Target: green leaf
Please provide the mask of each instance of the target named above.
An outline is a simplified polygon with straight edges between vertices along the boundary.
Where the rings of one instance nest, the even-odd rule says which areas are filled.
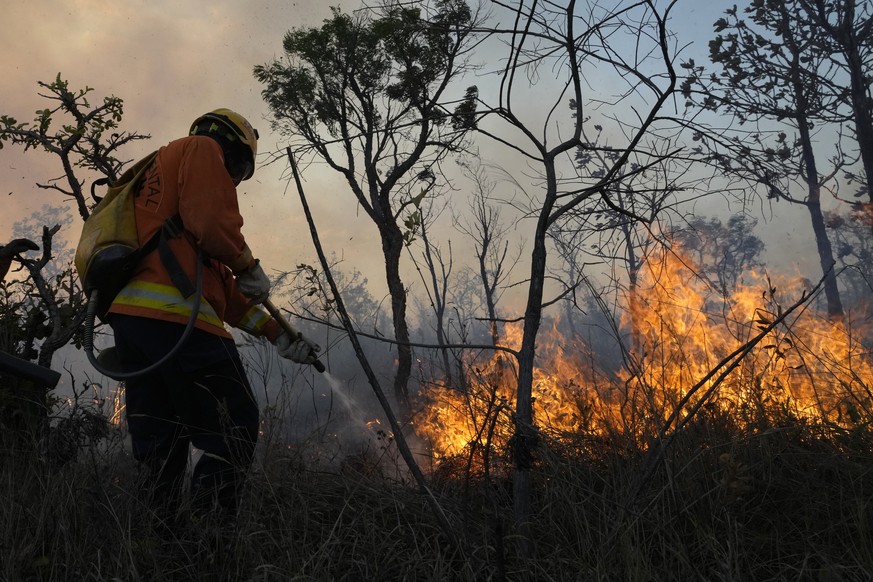
[[[411,202],[416,208],[420,208],[420,205],[427,193],[427,191],[426,190],[422,190],[420,194],[412,199]]]

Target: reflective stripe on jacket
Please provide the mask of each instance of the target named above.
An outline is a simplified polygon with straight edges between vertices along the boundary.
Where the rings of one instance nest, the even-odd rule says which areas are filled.
[[[133,281],[122,289],[113,302],[113,307],[119,307],[114,311],[119,312],[126,311],[122,306],[155,312],[157,314],[175,315],[174,319],[180,322],[189,320],[194,306],[195,296],[185,299],[176,287],[143,281]],[[201,299],[198,311],[198,323],[197,327],[221,335],[227,335],[223,322],[217,315],[207,300]],[[168,319],[159,316],[154,319]]]
[[[115,312],[122,313],[134,310],[140,313],[152,312],[152,318],[187,323],[191,316],[194,305],[194,295],[186,299],[176,287],[142,281],[134,281],[123,288],[114,301]],[[256,336],[266,335],[271,336],[267,331],[275,323],[269,315],[255,306],[250,306],[235,327]],[[195,327],[229,338],[222,321],[207,300],[201,299]]]

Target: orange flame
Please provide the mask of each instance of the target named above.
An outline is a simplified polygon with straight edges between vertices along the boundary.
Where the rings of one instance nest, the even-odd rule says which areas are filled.
[[[716,373],[706,383],[701,380],[738,348],[768,327],[782,312],[780,289],[790,289],[798,298],[785,298],[786,303],[797,301],[804,286],[798,281],[780,281],[778,286],[766,277],[750,272],[730,297],[721,297],[696,274],[694,265],[677,250],[657,252],[646,259],[635,290],[626,292],[621,328],[630,344],[623,369],[611,372],[598,365],[596,356],[580,340],[562,337],[555,329],[541,332],[537,342],[537,362],[533,387],[535,423],[545,436],[568,441],[581,437],[646,439],[656,434],[681,403],[680,419],[707,394],[706,406],[730,417],[735,426],[771,425],[791,419],[818,422],[828,426],[850,428],[871,415],[873,372],[870,355],[859,341],[860,333],[844,322],[833,322],[810,309],[800,310],[772,329],[716,387]],[[436,460],[463,454],[473,456],[504,450],[511,438],[516,376],[507,356],[498,354],[483,364],[471,363],[465,389],[439,388],[427,391],[421,411],[414,419],[418,434],[431,443]],[[507,325],[503,342],[508,348],[521,346],[522,325]],[[682,404],[682,399],[699,383],[697,390]]]

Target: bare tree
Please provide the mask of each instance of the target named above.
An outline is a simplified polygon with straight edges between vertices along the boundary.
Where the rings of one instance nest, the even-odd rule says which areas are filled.
[[[671,243],[663,236],[661,224],[682,218],[674,204],[680,191],[697,191],[697,183],[704,178],[684,179],[690,165],[687,160],[668,154],[679,149],[675,138],[664,136],[660,144],[651,144],[665,154],[659,159],[653,155],[655,148],[640,155],[634,152],[609,186],[609,197],[619,210],[603,205],[597,197],[579,205],[552,226],[549,233],[567,267],[579,274],[586,262],[604,265],[609,268],[607,293],[624,293],[628,303],[627,313],[630,323],[630,353],[637,352],[639,336],[635,319],[639,275],[646,256],[655,245]],[[575,161],[581,180],[586,176],[602,176],[622,153],[621,148],[615,150],[603,134],[603,126],[590,120],[582,125],[584,145],[576,149]],[[580,284],[579,275],[570,275],[573,284]],[[593,124],[594,131],[589,133],[584,126]],[[656,219],[660,224],[652,227]]]
[[[434,211],[432,203],[428,208],[421,208],[414,226],[418,233],[422,248],[421,252],[425,269],[423,270],[413,252],[410,250],[411,259],[419,273],[433,317],[438,353],[442,361],[442,374],[447,384],[453,385],[453,367],[450,361],[449,339],[446,324],[450,284],[454,262],[451,241],[448,242],[448,248],[445,252],[442,247],[430,239],[429,230],[441,211]]]
[[[514,512],[519,535],[519,553],[524,559],[532,556],[530,533],[531,507],[531,467],[538,436],[533,415],[532,386],[537,336],[546,304],[546,275],[549,252],[547,242],[549,229],[574,209],[593,199],[616,211],[630,212],[619,207],[612,195],[612,185],[676,152],[659,152],[646,141],[656,129],[663,129],[662,109],[674,95],[677,79],[666,21],[675,1],[662,8],[652,1],[610,3],[609,7],[593,2],[587,8],[573,0],[563,3],[535,1],[492,2],[513,24],[492,29],[492,34],[506,41],[507,51],[499,77],[496,103],[482,110],[487,113],[479,123],[480,133],[505,146],[537,172],[537,191],[531,198],[529,215],[534,224],[530,240],[531,247],[522,343],[520,348],[513,445],[513,480]],[[572,153],[586,145],[583,136],[586,106],[599,99],[600,109],[611,108],[614,114],[609,119],[622,142],[613,146],[619,153],[598,176],[564,178],[563,169],[572,164]],[[612,104],[586,91],[586,70],[593,74],[597,67],[614,72],[625,87]],[[542,118],[531,118],[531,110],[521,95],[537,79],[536,111]],[[650,157],[635,170],[628,163],[634,153]],[[556,73],[549,84],[555,91],[546,103],[544,87],[548,73]],[[561,116],[568,102],[572,105],[570,120]]]
[[[458,217],[454,221],[457,229],[473,241],[479,278],[482,288],[490,334],[493,345],[498,345],[500,339],[498,305],[504,287],[511,272],[520,259],[521,251],[509,253],[508,227],[502,219],[500,205],[505,202],[496,199],[494,192],[498,184],[489,177],[487,168],[478,161],[463,166],[465,173],[475,184],[473,195],[469,204],[472,217],[466,220]]]

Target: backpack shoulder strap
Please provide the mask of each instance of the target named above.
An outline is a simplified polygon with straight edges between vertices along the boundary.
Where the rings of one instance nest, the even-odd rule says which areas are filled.
[[[157,249],[162,263],[173,283],[186,299],[192,295],[196,290],[190,279],[182,267],[169,245],[169,240],[180,236],[184,228],[180,214],[176,213],[165,221],[161,227],[136,251],[140,260],[147,255]]]

